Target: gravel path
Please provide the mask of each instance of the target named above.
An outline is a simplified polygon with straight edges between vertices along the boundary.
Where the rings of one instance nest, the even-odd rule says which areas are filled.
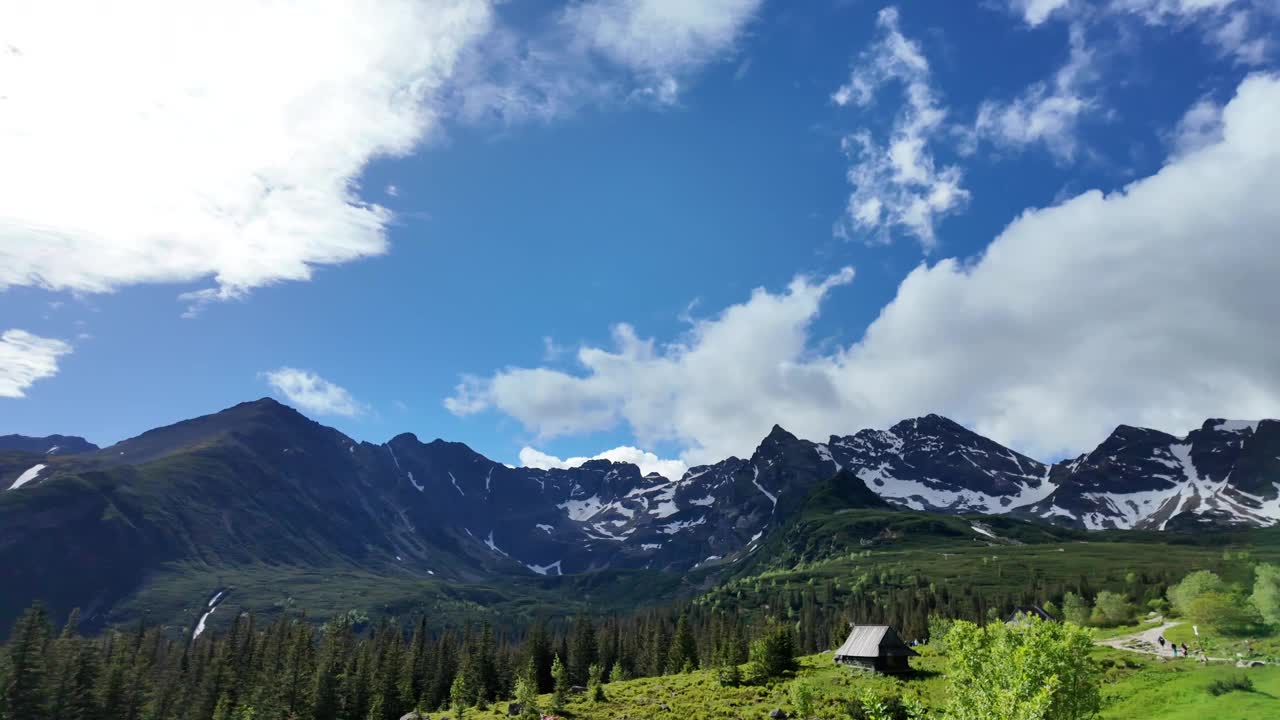
[[[1164,622],[1149,629],[1127,635],[1119,636],[1095,641],[1095,644],[1107,646],[1122,650],[1139,653],[1155,655],[1160,657],[1173,658],[1172,643],[1167,643],[1162,649],[1158,642],[1158,638],[1171,628],[1183,624],[1179,622]],[[1226,658],[1208,657],[1208,661],[1223,662],[1235,662],[1235,660]],[[1199,659],[1197,655],[1193,655],[1193,659]],[[1178,658],[1185,657],[1179,653]]]

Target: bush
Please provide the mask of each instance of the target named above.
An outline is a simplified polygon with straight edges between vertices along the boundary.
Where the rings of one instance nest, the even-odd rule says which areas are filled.
[[[999,623],[980,627],[968,622],[957,622],[947,637],[951,661],[948,677],[949,701],[947,717],[953,720],[999,720],[1034,717],[1049,720],[1071,720],[1094,717],[1100,708],[1099,673],[1090,656],[1092,641],[1088,632],[1079,627],[1031,618],[1026,624],[1015,626]]]
[[[816,715],[816,692],[811,682],[806,679],[797,679],[790,684],[789,689],[790,698],[796,717],[802,720],[809,720]]]
[[[1208,593],[1219,593],[1227,591],[1225,585],[1218,575],[1204,569],[1187,574],[1182,581],[1169,588],[1167,595],[1174,611],[1182,615],[1189,615],[1192,603],[1201,596]]]
[[[1232,635],[1247,634],[1260,619],[1252,606],[1248,604],[1242,596],[1224,592],[1206,592],[1194,598],[1184,614],[1195,623],[1216,628],[1225,634]]]
[[[928,631],[929,645],[934,648],[939,652],[946,653],[946,645],[945,638],[955,621],[952,619],[936,614],[931,614],[928,618]]]
[[[1238,674],[1228,678],[1215,680],[1206,687],[1207,692],[1214,696],[1220,696],[1233,691],[1251,692],[1255,689],[1251,678],[1244,674]]]
[[[1090,618],[1090,606],[1087,600],[1081,596],[1071,592],[1067,592],[1063,599],[1063,619],[1067,622],[1082,626],[1088,625]]]
[[[1099,619],[1096,624],[1108,626],[1124,625],[1133,621],[1135,613],[1134,607],[1124,595],[1108,591],[1100,591],[1095,599],[1094,615]]]
[[[1280,624],[1280,566],[1264,563],[1256,566],[1254,587],[1250,598],[1251,602],[1261,616],[1264,622],[1271,624]]]

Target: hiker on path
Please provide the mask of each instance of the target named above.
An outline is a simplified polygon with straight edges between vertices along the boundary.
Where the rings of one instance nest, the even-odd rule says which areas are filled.
[[[1178,647],[1176,644],[1172,644],[1172,650],[1173,656],[1174,658],[1178,657]]]
[[[1159,645],[1161,649],[1165,649],[1164,648],[1166,644],[1166,639],[1161,634],[1157,640]]]
[[[1187,646],[1184,642],[1181,647],[1182,652],[1184,657],[1190,656],[1189,655]]]

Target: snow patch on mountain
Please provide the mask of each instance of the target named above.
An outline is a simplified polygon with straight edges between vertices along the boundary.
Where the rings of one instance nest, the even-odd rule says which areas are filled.
[[[560,509],[566,510],[570,519],[577,521],[585,521],[596,515],[604,506],[598,495],[594,495],[588,498],[579,500],[575,499],[569,499],[556,506]]]
[[[678,532],[706,523],[706,517],[705,515],[693,521],[678,521],[662,526],[662,533],[673,535]]]
[[[753,474],[752,482],[771,502],[773,507],[773,511],[776,512],[777,501],[778,503],[777,497],[762,486],[759,481],[759,467],[753,464],[752,468]]]
[[[526,567],[530,570],[540,575],[548,575],[553,568],[557,576],[563,575],[563,572],[561,568],[561,560],[558,560],[553,563],[541,566],[533,564],[526,564]]]
[[[35,479],[46,466],[43,464],[36,464],[22,473],[14,482],[8,490],[15,490]]]

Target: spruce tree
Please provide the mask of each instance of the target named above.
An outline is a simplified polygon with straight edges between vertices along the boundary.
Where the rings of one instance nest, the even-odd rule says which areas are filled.
[[[554,659],[552,673],[554,680],[554,687],[551,700],[551,708],[553,712],[560,712],[564,710],[567,704],[570,681],[567,669],[558,655]]]
[[[695,642],[690,628],[687,614],[682,612],[679,617],[668,655],[666,666],[668,672],[687,672],[697,668],[698,661]]]
[[[537,720],[541,715],[538,706],[538,695],[535,680],[535,673],[536,669],[531,659],[524,671],[516,681],[515,690],[515,703],[521,707],[519,716],[528,720]]]
[[[43,606],[38,604],[26,611],[16,624],[9,646],[9,668],[6,686],[4,690],[4,705],[9,718],[13,720],[24,720],[28,718],[42,718],[47,716],[44,653],[49,631],[48,621]]]
[[[585,617],[580,615],[575,619],[573,631],[573,639],[568,658],[568,665],[569,677],[573,684],[585,685],[588,680],[590,666],[598,661],[597,654],[598,650],[594,625]]]

